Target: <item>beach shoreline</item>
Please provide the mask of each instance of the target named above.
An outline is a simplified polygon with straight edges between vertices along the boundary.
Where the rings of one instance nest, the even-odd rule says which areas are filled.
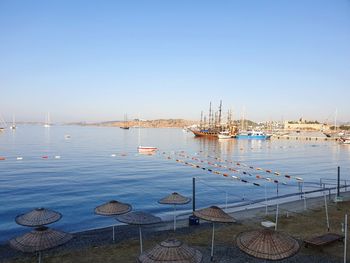
[[[74,239],[67,244],[45,252],[45,257],[60,257],[60,255],[74,253],[81,251],[113,246],[118,248],[118,244],[126,245],[130,243],[137,247],[138,235],[138,230],[137,226],[121,225],[116,226],[116,240],[114,244],[112,241],[112,232],[111,227],[100,228],[96,229],[73,233]],[[143,227],[144,239],[146,244],[161,237],[180,236],[200,234],[204,232],[210,231],[211,225],[205,221],[201,221],[200,225],[192,226],[188,226],[188,218],[180,218],[177,223],[177,231],[175,235],[172,230],[173,222],[167,221],[160,224]],[[324,206],[324,196],[319,196],[310,198],[279,203],[279,217],[286,218],[296,216],[303,213],[312,213],[313,211],[322,210]],[[275,219],[276,204],[272,203],[268,206],[267,215],[265,214],[266,210],[265,206],[249,208],[245,208],[239,211],[229,211],[237,220],[239,225],[249,229],[253,226],[259,227],[260,222],[268,218]],[[0,254],[1,262],[27,262],[33,258],[33,254],[26,254],[13,250],[7,243],[0,246]],[[350,191],[341,193],[345,200],[350,200]],[[327,203],[334,205],[333,200],[336,194],[332,194],[331,198],[326,197]],[[218,243],[221,246],[225,247],[225,245]],[[324,221],[325,229],[327,223]],[[139,255],[136,252],[135,258]],[[117,262],[125,262],[123,261],[114,261]]]

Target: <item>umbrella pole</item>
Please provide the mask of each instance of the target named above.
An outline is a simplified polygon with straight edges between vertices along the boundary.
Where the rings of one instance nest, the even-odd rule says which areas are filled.
[[[113,243],[115,240],[115,227],[113,224],[112,228],[113,234]]]
[[[40,250],[39,252],[38,263],[41,263],[42,261],[42,255]]]
[[[174,233],[176,230],[176,206],[174,203]]]
[[[214,221],[213,223],[212,233],[212,237],[211,252],[211,261],[213,261],[214,246],[214,238],[215,232]]]
[[[140,250],[142,254],[143,251],[142,238],[142,234],[141,225],[139,225],[139,229],[140,241]]]

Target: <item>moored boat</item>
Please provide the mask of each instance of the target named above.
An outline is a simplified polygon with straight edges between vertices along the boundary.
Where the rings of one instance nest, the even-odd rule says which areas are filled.
[[[239,139],[262,139],[260,140],[270,139],[271,135],[267,135],[267,134],[261,131],[249,131],[245,132],[241,132],[236,135],[236,138]]]
[[[342,144],[350,144],[350,136],[348,137],[341,137],[339,138],[339,142]]]
[[[234,137],[229,131],[223,131],[219,133],[218,136],[219,139],[230,139]]]
[[[218,131],[213,131],[209,129],[203,129],[199,130],[191,129],[192,132],[195,136],[200,137],[213,137],[217,138],[219,133]]]
[[[138,152],[141,153],[153,153],[157,151],[158,149],[157,147],[143,146],[139,146],[138,148]]]

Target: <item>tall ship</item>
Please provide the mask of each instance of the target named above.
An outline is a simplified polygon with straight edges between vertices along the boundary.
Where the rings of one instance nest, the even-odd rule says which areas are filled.
[[[223,134],[226,136],[233,137],[236,133],[237,129],[233,124],[230,110],[228,113],[227,121],[224,125],[222,122],[222,101],[220,101],[220,105],[218,111],[216,112],[213,111],[211,102],[210,101],[208,119],[207,116],[203,116],[203,110],[201,113],[201,118],[199,126],[195,128],[191,128],[190,131],[197,137],[204,137],[217,138]]]
[[[125,114],[124,117],[124,121],[122,126],[119,127],[122,129],[128,130],[130,128],[128,124],[127,114]]]

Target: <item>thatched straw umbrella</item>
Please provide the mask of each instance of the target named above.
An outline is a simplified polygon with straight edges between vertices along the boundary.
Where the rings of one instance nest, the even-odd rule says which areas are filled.
[[[137,262],[142,263],[171,263],[175,262],[180,263],[198,263],[202,261],[202,256],[201,252],[175,239],[167,239],[148,251],[142,254],[138,257]]]
[[[44,226],[41,226],[22,236],[10,240],[10,245],[14,248],[23,252],[28,252],[32,253],[35,252],[39,252],[39,257],[38,262],[40,263],[42,258],[41,251],[49,249],[61,245],[69,241],[73,235],[48,228]]]
[[[32,227],[37,227],[50,224],[55,222],[61,219],[63,215],[58,212],[45,208],[37,208],[33,210],[24,214],[18,215],[15,219],[16,223],[20,225]]]
[[[181,195],[176,192],[173,193],[165,197],[158,201],[161,204],[166,204],[173,205],[174,207],[174,231],[176,231],[176,205],[183,205],[189,203],[191,200],[191,198],[185,197]]]
[[[193,212],[195,216],[196,216],[207,221],[213,222],[212,223],[212,234],[211,255],[211,261],[213,260],[214,246],[215,227],[214,224],[215,222],[226,223],[231,223],[235,222],[235,219],[231,216],[223,211],[223,210],[216,206],[211,206],[211,207],[203,209],[196,211]]]
[[[151,214],[139,211],[135,212],[130,212],[126,214],[120,215],[116,217],[117,220],[123,223],[134,225],[138,225],[139,227],[140,244],[140,248],[141,254],[143,251],[142,238],[142,234],[141,225],[146,225],[159,223],[162,221],[161,218],[155,216]]]
[[[273,260],[281,260],[290,257],[298,252],[300,245],[296,240],[289,236],[280,232],[268,229],[264,229],[260,230],[255,230],[241,233],[236,237],[236,241],[239,248],[244,252],[254,257],[262,259]]]
[[[123,203],[113,200],[96,207],[95,210],[94,210],[96,214],[106,216],[114,216],[123,214],[128,212],[131,211],[132,208],[130,204]],[[113,234],[113,243],[115,240],[115,227],[113,224],[112,228]]]

